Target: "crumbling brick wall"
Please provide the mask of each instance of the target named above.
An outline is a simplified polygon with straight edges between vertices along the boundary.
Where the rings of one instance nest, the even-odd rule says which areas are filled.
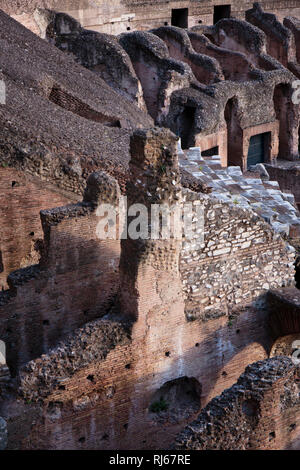
[[[300,63],[300,19],[290,16],[287,17],[283,19],[283,25],[291,31],[294,37],[296,49],[296,54],[297,62]]]
[[[195,414],[213,398],[235,382],[248,363],[266,358],[271,345],[266,322],[267,312],[263,297],[258,306],[249,305],[238,312],[231,321],[227,315],[204,322],[187,322],[184,310],[184,299],[179,267],[180,240],[122,240],[119,302],[110,314],[75,331],[46,354],[23,366],[17,376],[19,402],[1,401],[0,413],[8,422],[9,448],[38,449],[152,449],[168,447],[180,429],[195,418]],[[145,131],[137,131],[131,139],[131,179],[128,185],[128,200],[149,205],[159,201],[182,202],[175,137],[167,129]],[[58,236],[65,232],[69,222],[64,217],[57,226],[51,227],[50,236],[53,246],[51,261],[59,268],[75,249],[71,247],[63,257]],[[152,412],[152,405],[160,394],[174,385],[180,401],[166,412]],[[85,200],[113,193],[109,179],[102,182],[108,191],[100,191],[96,180],[87,193]],[[186,401],[185,384],[194,384],[192,406]],[[68,213],[66,209],[48,212],[44,215],[53,219]],[[91,225],[93,221],[88,214],[81,218],[77,215],[78,230],[82,232],[82,219]],[[39,291],[38,281],[32,281],[32,287]],[[99,305],[99,300],[95,299],[94,306]],[[143,189],[147,182],[148,193]],[[30,324],[37,324],[33,318]],[[33,419],[36,426],[30,426]]]
[[[111,35],[103,34],[87,30],[81,27],[80,23],[75,20],[67,14],[53,12],[48,10],[39,10],[36,14],[44,24],[45,31],[44,35],[46,40],[65,52],[72,54],[77,62],[96,73],[109,85],[128,99],[136,102],[141,109],[145,110],[145,106],[141,86],[136,76],[130,60],[124,50],[119,44],[117,38]]]
[[[212,83],[220,81],[224,78],[220,65],[216,60],[203,53],[194,50],[186,31],[180,28],[172,27],[164,27],[153,30],[151,32],[161,38],[166,43],[170,55],[173,59],[180,60],[187,63],[191,68],[197,80],[201,83],[208,85]]]
[[[114,179],[104,175],[92,174],[89,180],[84,202],[41,212],[41,216],[44,236],[40,263],[11,273],[8,278],[9,290],[0,293],[0,336],[7,344],[7,361],[14,374],[20,365],[38,356],[57,344],[58,340],[88,321],[104,315],[112,305],[118,286],[118,268],[120,252],[119,240],[99,239],[97,229],[100,219],[96,212],[99,201],[117,201],[119,196],[118,186]],[[103,181],[107,181],[107,194],[103,188]]]
[[[289,357],[276,357],[268,360],[258,362],[247,367],[245,371],[234,386],[223,392],[221,396],[214,398],[200,414],[197,419],[188,426],[176,439],[176,449],[185,450],[274,450],[294,448],[293,444],[299,442],[300,423],[299,414],[300,409],[299,392],[299,366],[294,365]]]
[[[119,40],[121,45],[130,57],[137,76],[139,79],[143,89],[143,93],[148,112],[153,119],[159,123],[165,114],[167,114],[171,95],[175,90],[189,87],[191,82],[196,80],[189,66],[183,62],[170,58],[167,46],[162,40],[153,34],[146,32],[132,32],[134,33],[120,35]]]
[[[252,9],[246,11],[246,18],[248,22],[253,24],[262,30],[266,33],[267,47],[267,53],[272,56],[284,65],[285,67],[290,68],[290,64],[295,63],[296,61],[296,48],[294,36],[290,30],[279,21],[274,14],[266,13],[264,11],[259,3],[254,3]]]
[[[0,202],[0,249],[1,253],[0,282],[0,290],[7,289],[7,277],[12,271],[38,263],[40,256],[39,250],[40,246],[40,242],[43,237],[39,211],[51,207],[60,206],[77,200],[77,196],[71,193],[60,190],[56,187],[48,183],[43,183],[38,179],[24,173],[11,168],[5,167],[0,165],[0,181],[1,185]]]

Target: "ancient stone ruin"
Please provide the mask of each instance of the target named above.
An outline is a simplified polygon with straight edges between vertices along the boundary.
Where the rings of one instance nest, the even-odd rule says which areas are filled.
[[[0,1],[0,287],[0,449],[17,450],[300,450],[299,370],[300,358],[300,90],[300,1],[236,2],[231,3],[157,0],[157,10],[150,1],[117,0],[109,2],[50,1]]]

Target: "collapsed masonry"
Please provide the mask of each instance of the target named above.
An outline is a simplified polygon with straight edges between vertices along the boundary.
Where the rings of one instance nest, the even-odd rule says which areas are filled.
[[[278,357],[264,361],[260,361],[247,367],[235,385],[222,393],[219,397],[214,398],[201,413],[196,421],[192,422],[178,437],[176,441],[176,449],[185,450],[242,450],[259,449],[264,450],[289,449],[298,448],[291,444],[293,440],[300,441],[298,436],[300,403],[299,396],[299,366],[294,365],[289,358]]]
[[[39,449],[100,449],[167,448],[180,430],[214,397],[233,384],[249,363],[268,358],[275,338],[268,324],[270,312],[266,295],[269,289],[294,285],[293,254],[284,242],[262,218],[243,208],[236,208],[225,202],[216,202],[213,197],[181,188],[176,139],[169,130],[137,130],[131,139],[130,179],[127,185],[128,204],[135,202],[146,204],[191,202],[195,205],[203,204],[205,215],[205,232],[204,245],[197,248],[197,238],[189,240],[138,240],[126,239],[121,241],[120,272],[116,271],[117,263],[105,265],[96,254],[118,252],[118,240],[97,240],[97,207],[102,202],[117,205],[120,192],[117,182],[103,173],[93,174],[89,179],[83,202],[41,213],[45,240],[43,257],[39,265],[13,273],[9,279],[10,290],[0,293],[0,336],[7,345],[7,361],[13,378],[1,388],[2,397],[0,413],[8,424],[8,448]],[[108,283],[114,290],[112,308],[107,310],[106,293],[102,289],[101,275],[116,277]],[[215,235],[219,245],[206,250]],[[80,268],[80,277],[76,289],[72,290],[77,275]],[[222,253],[225,239],[230,252]],[[167,409],[161,409],[161,403],[167,403]],[[98,300],[90,301],[98,293]]]

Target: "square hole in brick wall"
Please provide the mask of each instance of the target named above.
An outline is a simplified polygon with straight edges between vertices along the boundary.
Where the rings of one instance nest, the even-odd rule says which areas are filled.
[[[188,8],[182,8],[180,9],[172,9],[172,17],[171,22],[172,26],[176,26],[182,28],[188,28]]]

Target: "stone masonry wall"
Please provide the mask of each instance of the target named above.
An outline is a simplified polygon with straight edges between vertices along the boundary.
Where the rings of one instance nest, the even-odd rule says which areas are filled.
[[[204,242],[199,246],[195,240],[184,240],[181,255],[180,267],[185,296],[185,313],[189,320],[197,318],[205,320],[227,313],[240,305],[251,301],[272,288],[277,288],[294,285],[294,268],[295,256],[294,249],[286,244],[279,235],[275,234],[267,223],[250,211],[238,208],[234,200],[232,204],[223,203],[210,196],[196,194],[186,190],[185,195],[186,201],[193,201],[194,205],[204,204]]]

